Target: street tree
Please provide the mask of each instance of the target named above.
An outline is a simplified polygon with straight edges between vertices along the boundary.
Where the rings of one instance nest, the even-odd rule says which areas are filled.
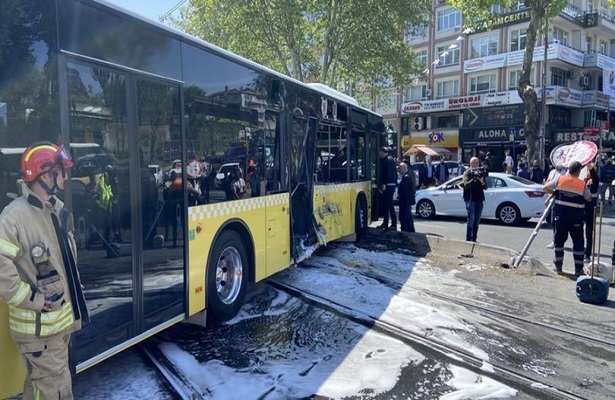
[[[352,1],[332,0],[190,0],[188,4],[180,9],[179,17],[166,16],[170,23],[179,29],[280,72],[305,82],[318,82],[354,93],[353,89],[359,86],[375,89],[395,86],[399,87],[409,85],[413,74],[417,76],[424,67],[418,63],[410,47],[405,44],[404,34],[413,27],[427,24],[431,8],[431,0],[421,0],[409,2],[405,0],[356,0]]]
[[[524,131],[528,152],[528,161],[536,159],[543,160],[545,155],[539,153],[541,117],[536,91],[530,82],[530,73],[534,51],[539,33],[544,31],[545,21],[558,14],[568,4],[568,0],[525,0],[525,6],[530,8],[530,20],[526,35],[526,44],[521,73],[518,82],[517,91],[523,102],[525,111]],[[470,32],[478,30],[489,30],[498,19],[500,12],[495,13],[491,10],[515,10],[518,4],[517,0],[448,0],[449,5],[462,12],[465,31]]]

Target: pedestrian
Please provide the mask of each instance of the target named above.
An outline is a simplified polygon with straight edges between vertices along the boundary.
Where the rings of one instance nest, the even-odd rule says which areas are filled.
[[[510,168],[511,173],[514,168],[515,164],[513,158],[510,154],[510,150],[506,150],[505,153],[505,165],[506,163],[505,171],[507,171],[508,172]]]
[[[613,193],[613,186],[612,182],[615,177],[615,165],[613,165],[613,160],[609,158],[600,168],[600,187],[599,185],[601,203],[607,200],[606,191],[609,190],[608,200],[608,204],[611,205],[613,197],[615,197],[615,193]]]
[[[490,151],[489,150],[486,154],[482,164],[483,168],[484,168],[488,171],[493,171],[493,163],[492,156]]]
[[[233,199],[240,199],[244,198],[247,193],[247,186],[243,177],[242,171],[239,166],[236,166],[234,170],[231,173],[231,178],[232,180],[231,187],[233,195]]]
[[[401,178],[398,189],[399,209],[399,218],[401,227],[401,231],[408,232],[415,232],[415,230],[412,213],[412,207],[415,203],[416,183],[413,171],[409,172],[409,168],[407,164],[403,162],[399,164],[399,171],[401,175]]]
[[[424,162],[419,173],[420,182],[422,187],[430,187],[435,185],[436,181],[436,171],[435,166],[432,166],[431,159],[427,158]]]
[[[68,352],[71,333],[77,331],[89,318],[76,263],[73,217],[56,195],[65,188],[66,170],[73,165],[66,150],[51,143],[40,142],[27,148],[21,158],[20,168],[22,183],[20,196],[7,206],[0,215],[0,299],[8,304],[11,335],[24,359],[27,373],[23,391],[23,399],[72,399],[72,386]]]
[[[386,146],[379,149],[379,163],[378,186],[381,196],[383,219],[383,223],[378,227],[382,229],[397,230],[397,217],[393,202],[393,198],[397,182],[397,170],[395,162],[389,154],[389,150]],[[389,220],[391,224],[389,227]]]
[[[585,231],[585,238],[584,263],[589,263],[592,252],[593,238],[595,233],[593,224],[595,219],[595,211],[597,204],[598,193],[600,180],[594,164],[591,163],[587,165],[587,170],[583,179],[591,194],[591,201],[585,203],[584,217]]]
[[[564,244],[570,234],[573,244],[573,254],[575,270],[575,276],[580,276],[583,272],[584,243],[583,234],[583,224],[585,213],[585,203],[592,200],[591,194],[584,181],[578,177],[583,167],[577,160],[570,164],[567,174],[551,181],[543,186],[543,190],[547,193],[553,193],[554,201],[554,206],[553,210],[555,227],[554,250],[554,268],[559,275],[563,274]]]
[[[459,163],[456,172],[456,176],[462,176],[466,169],[466,168],[460,161]]]
[[[543,170],[541,169],[539,161],[536,158],[533,162],[532,167],[530,171],[530,180],[538,184],[542,184],[544,179],[544,177]]]
[[[448,181],[449,177],[449,171],[444,159],[442,158],[439,163],[435,168],[435,174],[438,186]]]
[[[517,176],[530,180],[530,172],[526,169],[526,165],[522,162],[518,164],[518,167]]]
[[[479,167],[479,159],[473,156],[470,161],[470,167],[465,171],[462,179],[463,197],[466,206],[467,216],[466,241],[476,242],[479,223],[481,218],[485,197],[484,191],[486,187],[486,179],[488,172],[485,168]]]

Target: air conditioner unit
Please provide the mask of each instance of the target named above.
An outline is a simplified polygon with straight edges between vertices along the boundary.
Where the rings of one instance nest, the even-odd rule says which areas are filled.
[[[431,96],[432,92],[432,89],[431,88],[427,88],[425,91],[425,95],[428,97]]]
[[[412,126],[415,131],[418,131],[424,129],[424,117],[414,117],[412,122]]]

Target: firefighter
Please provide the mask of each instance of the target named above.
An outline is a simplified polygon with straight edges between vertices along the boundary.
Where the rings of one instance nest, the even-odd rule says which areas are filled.
[[[578,178],[583,166],[577,161],[572,162],[566,175],[557,177],[544,185],[543,190],[547,193],[553,193],[554,201],[554,207],[553,211],[555,228],[554,243],[554,268],[559,275],[563,274],[564,244],[570,234],[573,244],[573,254],[575,270],[575,276],[583,275],[583,263],[584,249],[583,226],[585,211],[585,204],[592,200],[592,196],[584,180]],[[594,168],[591,164],[587,168]]]
[[[64,148],[42,141],[27,148],[21,158],[22,195],[9,204],[0,215],[0,299],[9,305],[9,325],[12,337],[23,357],[27,370],[23,399],[72,399],[71,373],[69,368],[68,351],[71,333],[78,330],[89,318],[76,264],[76,244],[73,237],[74,229],[72,217],[56,194],[63,189],[67,169],[73,164]]]

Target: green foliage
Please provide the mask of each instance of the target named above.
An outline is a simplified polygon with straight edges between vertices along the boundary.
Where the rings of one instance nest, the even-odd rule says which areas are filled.
[[[324,83],[334,87],[351,87],[359,83],[374,87],[385,87],[394,83],[399,86],[408,85],[412,74],[420,72],[424,67],[416,64],[414,55],[404,41],[404,33],[409,29],[427,22],[431,7],[431,0],[421,0],[410,2],[403,0],[376,1],[372,0],[190,0],[187,6],[182,8],[179,17],[169,21],[176,27],[202,39],[302,81]]]

